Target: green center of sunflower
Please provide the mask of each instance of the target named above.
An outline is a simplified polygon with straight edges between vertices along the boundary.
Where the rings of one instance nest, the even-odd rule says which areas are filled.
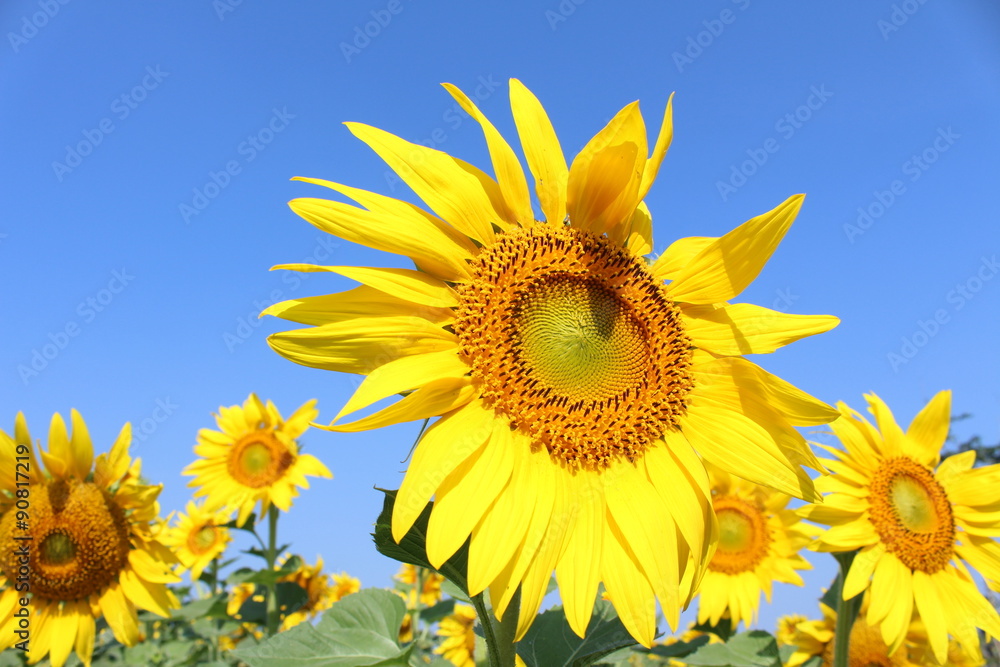
[[[271,463],[272,458],[271,453],[267,446],[260,443],[253,443],[244,449],[242,453],[240,462],[244,470],[251,475],[257,475],[266,470]]]
[[[460,298],[453,327],[484,402],[537,446],[544,446],[556,463],[570,468],[603,469],[617,460],[634,461],[644,449],[668,431],[677,431],[693,383],[689,373],[691,342],[683,330],[680,313],[661,282],[654,279],[643,260],[604,237],[570,227],[540,224],[530,228],[509,230],[483,249],[471,266],[473,279],[456,287]]]
[[[539,381],[561,395],[598,400],[610,398],[640,383],[647,363],[645,335],[631,310],[610,291],[595,280],[569,275],[550,275],[536,285],[525,289],[518,301],[517,327],[520,333],[522,358]]]
[[[933,502],[927,490],[915,479],[907,475],[900,475],[891,482],[891,492],[892,502],[901,521],[906,528],[914,532],[921,533],[931,532],[937,528],[938,522]]]
[[[46,562],[55,565],[61,565],[66,563],[74,558],[76,554],[76,550],[70,537],[64,533],[58,532],[51,534],[42,541],[41,545],[41,558]]]
[[[217,531],[214,526],[204,526],[195,533],[193,541],[198,550],[202,552],[206,551],[214,545],[216,541],[216,535]]]
[[[227,469],[234,480],[250,488],[259,488],[268,486],[281,479],[285,472],[295,462],[295,456],[273,431],[266,429],[248,433],[235,443],[227,458]]]
[[[767,554],[772,540],[766,517],[759,506],[735,495],[718,495],[713,500],[713,505],[719,524],[720,532],[718,548],[709,564],[710,570],[731,574],[736,574],[753,570]]]
[[[35,596],[51,601],[72,601],[98,594],[117,579],[128,564],[128,555],[131,548],[129,523],[124,511],[106,491],[93,483],[72,480],[55,480],[37,486],[32,490],[31,533],[38,548],[29,547],[27,566],[18,559],[24,543],[13,539],[16,533],[15,512],[7,512],[0,521],[0,567],[11,580],[14,573],[28,571],[30,589]]]

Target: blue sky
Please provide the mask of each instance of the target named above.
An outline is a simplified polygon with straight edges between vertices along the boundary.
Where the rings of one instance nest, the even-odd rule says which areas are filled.
[[[54,0],[12,1],[0,5],[0,296],[5,314],[0,359],[0,425],[10,432],[17,410],[25,412],[36,436],[45,436],[52,413],[80,409],[100,450],[108,447],[124,422],[132,421],[148,478],[164,483],[163,510],[181,509],[190,494],[179,471],[190,462],[197,429],[214,426],[212,412],[257,392],[287,412],[316,397],[322,422],[329,422],[356,386],[356,378],[292,365],[267,348],[265,335],[291,326],[256,314],[274,300],[345,290],[350,284],[340,277],[269,272],[271,265],[292,262],[389,266],[399,259],[326,237],[287,209],[289,198],[326,195],[291,176],[324,178],[416,201],[369,149],[350,135],[341,121],[361,121],[436,147],[489,169],[482,133],[438,84],[449,81],[464,89],[515,144],[506,90],[508,77],[520,78],[544,103],[570,158],[624,105],[639,98],[649,126],[656,128],[668,95],[675,90],[675,140],[647,202],[654,216],[656,252],[681,236],[721,234],[797,192],[808,193],[803,210],[770,263],[740,299],[793,313],[830,313],[843,319],[839,328],[755,361],[828,402],[844,400],[860,409],[863,391],[879,392],[905,424],[939,389],[954,389],[954,411],[974,414],[955,433],[1000,439],[1000,356],[996,351],[1000,294],[996,155],[1000,154],[1000,8],[986,0],[771,4],[750,0],[687,3],[556,0],[480,4],[399,0],[304,3],[223,0],[182,3],[89,3]],[[382,500],[373,487],[397,488],[417,424],[352,435],[310,431],[304,441],[336,474],[302,494],[280,530],[308,560],[321,553],[330,569],[350,571],[369,585],[385,585],[397,565],[375,554],[368,535]],[[778,613],[815,613],[814,593],[830,579],[829,557],[818,557],[809,592],[783,587],[761,617],[767,627]]]

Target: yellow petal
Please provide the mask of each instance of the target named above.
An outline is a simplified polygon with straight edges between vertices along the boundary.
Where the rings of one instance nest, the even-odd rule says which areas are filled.
[[[493,224],[504,227],[506,209],[500,189],[494,181],[475,167],[446,153],[404,140],[380,129],[358,123],[344,123],[352,133],[371,147],[437,215],[468,236],[485,245],[494,242]]]
[[[910,453],[904,450],[904,436],[902,431],[888,407],[883,400],[873,393],[865,395],[870,411],[874,416],[883,440],[882,445],[882,453],[889,458],[899,456]]]
[[[74,647],[78,626],[78,621],[72,604],[67,604],[61,609],[55,604],[50,609],[50,660],[53,667],[62,667]]]
[[[651,155],[644,166],[639,192],[639,200],[644,199],[656,177],[661,164],[672,141],[673,134],[672,119],[672,105],[673,93],[671,93],[666,106],[660,130]]]
[[[355,432],[373,429],[404,422],[429,418],[448,413],[465,405],[475,397],[478,391],[473,385],[469,376],[459,378],[444,378],[432,381],[398,401],[381,410],[361,419],[347,423],[324,426],[316,424],[318,428],[335,432]]]
[[[71,458],[70,444],[64,420],[59,413],[55,413],[52,418],[50,426],[48,445],[48,451],[40,450],[41,458],[52,477],[62,478],[72,473],[70,466]]]
[[[843,599],[848,600],[858,595],[868,588],[876,566],[885,553],[886,549],[884,544],[878,543],[863,549],[855,556],[843,586]]]
[[[363,209],[345,203],[315,198],[301,198],[290,201],[289,206],[295,213],[323,231],[348,241],[376,249],[409,257],[421,268],[445,280],[461,280],[469,278],[468,269],[465,259],[471,256],[470,251],[460,246],[431,222],[417,215],[402,217]]]
[[[945,663],[948,651],[948,624],[943,610],[941,598],[932,576],[920,570],[914,570],[913,575],[913,595],[918,612],[926,628],[928,639],[936,659],[941,663]]]
[[[784,313],[751,304],[731,304],[718,307],[708,306],[686,306],[682,308],[685,333],[690,336],[694,344],[715,354],[731,356],[749,354],[765,354],[805,337],[828,331],[841,321],[836,317],[824,315],[797,315]]]
[[[92,659],[96,629],[95,621],[87,602],[82,601],[77,603],[78,626],[75,641],[75,650],[77,655],[86,667],[90,667]]]
[[[873,576],[867,620],[870,626],[880,623],[883,639],[890,648],[890,653],[900,646],[906,635],[906,631],[911,619],[913,604],[913,577],[911,571],[893,555],[888,553],[878,562]]]
[[[821,534],[818,539],[817,550],[826,551],[849,551],[878,543],[879,537],[870,522],[865,518],[845,524],[832,526]]]
[[[906,434],[912,445],[912,449],[918,460],[925,465],[935,467],[939,462],[941,449],[944,444],[948,434],[951,418],[951,390],[944,390],[935,395],[927,405],[918,413],[909,426]]]
[[[602,475],[584,473],[576,474],[572,481],[574,502],[577,513],[572,532],[568,536],[565,552],[556,565],[556,575],[567,620],[572,630],[581,638],[585,636],[596,598],[601,569],[602,542],[605,536],[605,520],[606,508]]]
[[[672,279],[679,274],[704,250],[719,238],[715,237],[686,237],[674,241],[663,254],[658,257],[650,269],[655,279],[660,281]]]
[[[83,481],[89,475],[93,464],[93,448],[90,436],[84,420],[77,410],[71,409],[72,437],[70,443],[71,457],[71,473]]]
[[[275,333],[268,337],[268,344],[278,353],[296,363],[322,369],[364,374],[371,372],[380,365],[401,357],[456,348],[455,335],[421,317],[395,316],[359,318],[298,330]]]
[[[561,224],[566,216],[566,201],[568,170],[563,152],[548,116],[535,96],[518,79],[510,79],[510,99],[511,109],[528,166],[535,178],[535,189],[545,220],[550,223]]]
[[[1000,463],[969,470],[956,474],[948,479],[945,485],[949,500],[958,505],[979,506],[987,506],[999,504],[997,490],[1000,486]]]
[[[456,350],[445,350],[400,358],[379,366],[368,375],[334,419],[335,422],[345,415],[368,406],[384,398],[421,387],[433,381],[445,378],[461,378],[469,373],[470,369],[459,357]]]
[[[465,460],[481,448],[488,439],[493,429],[494,414],[479,401],[473,401],[444,416],[427,429],[416,446],[411,463],[397,495],[392,518],[392,530],[394,538],[398,543],[408,531],[445,478]]]
[[[960,473],[971,469],[975,462],[976,453],[973,449],[950,456],[943,461],[936,471],[935,475],[939,482],[943,484],[947,484],[951,478]]]
[[[449,83],[443,85],[469,115],[473,117],[482,127],[493,164],[497,182],[507,207],[507,219],[527,226],[534,222],[534,216],[523,170],[516,156],[508,143],[476,106],[461,90]]]
[[[102,594],[99,600],[100,609],[112,630],[115,637],[118,641],[127,646],[132,646],[139,640],[138,620],[134,605],[123,595],[121,588],[117,582],[113,582]]]
[[[453,289],[443,282],[421,271],[406,269],[345,266],[327,266],[307,264],[283,264],[274,266],[271,270],[291,270],[303,272],[332,272],[364,284],[393,296],[427,306],[450,308],[458,305],[458,298]]]
[[[261,311],[260,316],[268,315],[303,324],[318,325],[333,323],[360,317],[393,316],[406,316],[421,317],[439,325],[454,320],[452,309],[428,307],[390,295],[384,292],[363,285],[343,292],[316,296],[299,298],[276,303]]]
[[[426,543],[428,558],[433,566],[439,567],[459,549],[507,484],[512,472],[514,458],[513,441],[507,424],[497,423],[491,436],[479,453],[469,457],[443,480],[437,491],[434,507],[429,521]]]
[[[656,608],[653,590],[642,571],[628,541],[617,527],[612,522],[603,542],[602,567],[602,578],[609,596],[623,624],[632,636],[644,646],[652,647],[656,631]]]
[[[729,301],[740,294],[757,276],[787,231],[801,207],[804,195],[794,195],[768,213],[753,218],[706,246],[676,275],[667,288],[676,300],[695,304],[711,304]]]
[[[640,201],[627,225],[626,244],[627,249],[635,256],[645,256],[652,252],[652,239],[653,239],[651,214],[645,202]]]
[[[570,169],[567,187],[567,209],[572,226],[601,234],[609,231],[630,218],[641,199],[638,195],[647,149],[645,128],[637,101],[624,108],[596,135],[587,144],[574,160]]]

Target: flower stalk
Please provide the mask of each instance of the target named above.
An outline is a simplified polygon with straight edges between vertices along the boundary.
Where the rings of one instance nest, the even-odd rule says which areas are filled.
[[[520,589],[513,596],[508,606],[505,615],[507,620],[501,621],[495,618],[491,608],[487,606],[484,592],[470,598],[476,610],[484,635],[486,642],[490,667],[514,667],[516,654],[514,638],[516,631],[520,601]]]
[[[854,621],[859,611],[863,595],[859,594],[848,600],[843,599],[843,586],[857,551],[834,554],[840,566],[840,575],[837,580],[836,588],[834,592],[836,601],[836,619],[833,658],[833,667],[849,667],[850,643],[850,636]]]

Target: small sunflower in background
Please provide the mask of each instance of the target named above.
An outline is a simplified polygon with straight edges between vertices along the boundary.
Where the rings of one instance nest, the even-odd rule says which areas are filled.
[[[434,654],[439,654],[458,667],[475,667],[476,663],[474,657],[476,636],[474,631],[477,615],[474,608],[468,605],[456,604],[453,613],[440,621],[437,635],[445,639],[434,649]]]
[[[442,593],[441,586],[445,580],[443,576],[432,570],[418,567],[408,563],[404,563],[397,574],[393,578],[407,588],[403,596],[407,603],[407,607],[411,609],[415,607],[417,599],[417,582],[420,578],[419,603],[428,607],[434,605],[442,599]]]
[[[303,561],[298,569],[280,578],[279,582],[290,582],[298,585],[307,593],[307,600],[300,608],[284,617],[281,627],[282,632],[304,621],[311,619],[324,610],[329,608],[343,597],[360,590],[360,581],[344,573],[332,577],[336,582],[331,586],[331,575],[323,572],[323,559],[317,556],[317,564],[309,565]]]
[[[215,559],[222,555],[232,539],[226,525],[231,519],[232,509],[227,508],[213,512],[206,511],[203,507],[190,500],[185,507],[186,513],[176,513],[174,524],[163,531],[161,539],[164,545],[171,547],[181,562],[181,573],[189,569],[192,581],[198,580],[204,570]]]
[[[141,461],[130,457],[131,427],[126,423],[108,453],[96,457],[86,423],[76,410],[71,411],[71,432],[58,412],[52,417],[47,450],[37,449],[45,470],[40,467],[25,418],[18,412],[13,439],[0,429],[0,590],[0,648],[5,649],[17,642],[13,609],[22,593],[15,591],[13,575],[19,569],[18,550],[23,544],[18,538],[30,537],[29,564],[32,617],[28,660],[32,665],[47,655],[54,667],[62,667],[73,650],[84,665],[90,665],[95,639],[96,619],[103,617],[120,643],[133,647],[140,639],[137,608],[165,617],[180,603],[166,585],[180,580],[172,571],[177,558],[152,535],[158,512],[157,498],[163,486],[144,484],[140,479]],[[16,503],[18,485],[16,457],[27,457],[30,490],[30,516],[25,520],[17,518]]]
[[[831,553],[859,550],[845,579],[843,592],[845,600],[869,590],[870,598],[866,618],[869,625],[880,625],[883,638],[892,650],[903,644],[914,611],[923,621],[935,659],[942,664],[947,659],[949,634],[965,647],[979,647],[977,627],[994,636],[1000,635],[1000,616],[969,575],[968,566],[978,569],[988,581],[1000,581],[1000,546],[992,537],[1000,534],[1000,464],[974,468],[975,451],[967,451],[940,461],[940,452],[948,433],[951,410],[951,392],[942,390],[918,414],[904,433],[885,404],[875,393],[866,395],[870,413],[874,415],[878,428],[843,403],[837,404],[842,416],[830,425],[844,449],[826,448],[838,458],[823,462],[835,474],[817,479],[817,488],[826,493],[823,504],[802,508],[801,513],[810,520],[831,526],[819,536],[813,548]]]
[[[703,457],[736,474],[807,500],[818,499],[804,466],[821,467],[795,426],[824,425],[838,414],[830,407],[745,359],[835,327],[836,316],[791,315],[749,304],[729,304],[755,279],[791,225],[804,199],[798,194],[720,237],[679,238],[653,261],[652,217],[644,202],[674,135],[669,101],[655,142],[650,142],[637,101],[626,106],[567,164],[552,124],[537,98],[515,78],[510,81],[511,109],[544,221],[536,220],[527,178],[513,149],[467,95],[448,83],[447,90],[482,127],[496,178],[461,160],[364,124],[347,123],[349,130],[372,148],[431,209],[326,180],[298,179],[325,187],[360,205],[313,198],[294,199],[290,208],[313,225],[345,240],[410,258],[417,269],[287,264],[275,268],[338,274],[362,284],[346,292],[277,303],[264,312],[310,327],[269,336],[270,347],[297,364],[367,376],[328,429],[347,433],[439,416],[418,442],[394,505],[391,534],[399,542],[434,496],[426,539],[429,561],[438,568],[470,538],[468,569],[470,594],[489,587],[495,615],[502,618],[516,591],[521,593],[516,639],[522,638],[537,614],[554,570],[570,627],[583,637],[602,581],[629,633],[647,647],[656,635],[656,599],[672,628],[701,579],[717,533]],[[370,415],[345,424],[342,417],[399,394],[405,397]]]
[[[748,629],[755,622],[762,592],[769,603],[771,599],[773,581],[804,586],[799,570],[809,570],[813,566],[798,553],[820,532],[816,527],[803,522],[794,511],[786,509],[790,496],[743,480],[713,466],[709,466],[713,507],[719,523],[719,542],[699,588],[698,622],[717,625],[723,617],[731,618],[734,629],[742,621]]]
[[[315,456],[300,453],[297,440],[309,427],[310,422],[318,416],[314,400],[308,401],[285,420],[271,401],[264,404],[253,392],[241,406],[220,407],[216,420],[220,430],[200,429],[194,451],[199,458],[184,469],[183,474],[195,477],[187,486],[196,487],[195,497],[205,497],[205,510],[213,511],[226,507],[238,510],[237,524],[242,526],[259,502],[262,517],[272,504],[282,511],[288,511],[298,491],[297,487],[310,488],[306,475],[331,478],[332,474]]]

